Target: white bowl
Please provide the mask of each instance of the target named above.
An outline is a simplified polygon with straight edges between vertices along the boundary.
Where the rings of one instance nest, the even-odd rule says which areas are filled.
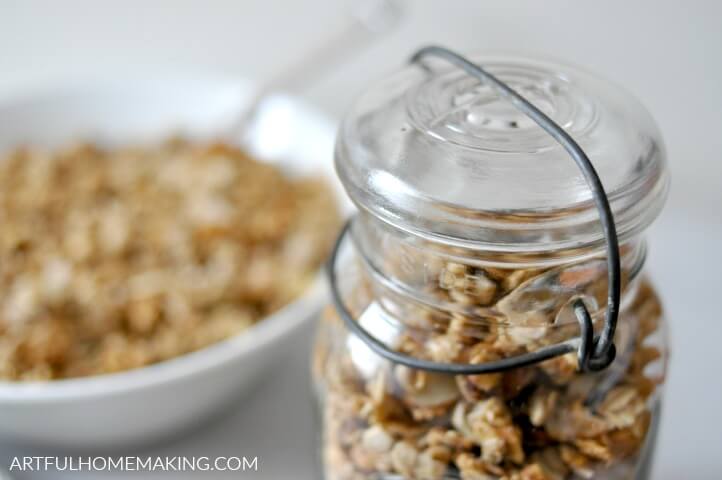
[[[325,299],[323,282],[319,278],[302,297],[239,335],[196,352],[143,368],[114,374],[47,382],[18,383],[0,382],[0,438],[23,444],[80,448],[97,448],[154,441],[202,421],[250,389],[294,339],[299,328],[314,315]],[[108,144],[153,141],[178,131],[195,138],[211,137],[228,126],[250,98],[252,91],[246,82],[228,78],[208,77],[169,76],[165,78],[99,80],[41,92],[0,96],[0,152],[20,143],[55,145],[88,138]],[[291,97],[277,96],[265,101],[253,130],[251,149],[265,160],[282,162],[283,167],[298,171],[313,170],[332,177],[333,124],[323,116]]]

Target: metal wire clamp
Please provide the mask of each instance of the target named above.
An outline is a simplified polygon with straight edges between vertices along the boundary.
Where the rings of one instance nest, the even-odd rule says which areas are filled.
[[[372,335],[358,323],[345,305],[338,287],[338,279],[335,267],[342,243],[350,228],[351,221],[347,222],[338,237],[326,266],[326,272],[330,287],[332,302],[347,328],[361,339],[375,352],[389,361],[417,369],[449,374],[470,375],[499,372],[533,364],[577,350],[579,370],[584,371],[599,371],[610,365],[615,358],[616,350],[613,340],[619,313],[621,289],[621,272],[618,239],[612,211],[600,178],[586,154],[567,132],[531,103],[508,85],[466,58],[450,50],[436,46],[429,46],[417,51],[411,58],[411,63],[419,63],[427,57],[438,57],[460,68],[470,75],[491,86],[501,98],[506,100],[536,123],[560,144],[572,158],[582,173],[593,195],[605,240],[608,269],[608,291],[605,321],[599,336],[594,335],[592,318],[586,306],[581,299],[574,300],[573,309],[580,326],[580,337],[541,348],[535,351],[494,361],[477,364],[445,363],[421,359],[395,351]]]

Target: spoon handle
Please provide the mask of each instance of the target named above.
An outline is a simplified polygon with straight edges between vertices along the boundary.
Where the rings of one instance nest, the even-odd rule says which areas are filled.
[[[380,36],[395,27],[403,14],[398,0],[359,0],[344,23],[316,43],[304,53],[266,82],[258,89],[249,103],[232,123],[228,131],[228,138],[238,138],[238,134],[249,130],[249,125],[253,123],[259,107],[265,98],[274,92],[285,91],[299,92],[306,89],[326,73],[369,45]]]

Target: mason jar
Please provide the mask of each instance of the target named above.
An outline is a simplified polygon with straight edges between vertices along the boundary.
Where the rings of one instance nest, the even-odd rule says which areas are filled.
[[[373,479],[628,479],[648,477],[666,370],[667,340],[660,302],[644,270],[647,248],[644,232],[661,210],[669,185],[664,148],[657,128],[647,111],[627,91],[581,68],[544,59],[486,55],[470,59],[520,94],[570,135],[587,155],[602,182],[614,221],[619,256],[621,293],[611,353],[597,368],[582,368],[579,350],[586,337],[598,342],[608,316],[610,284],[609,237],[601,227],[599,209],[588,183],[563,146],[487,82],[441,60],[416,62],[367,90],[355,103],[340,127],[335,158],[337,173],[359,212],[344,232],[331,272],[340,303],[321,314],[313,358],[314,382],[321,414],[320,447],[324,476],[328,480]],[[463,367],[491,364],[504,367],[479,374],[463,374]],[[587,337],[577,311],[580,305],[588,312],[594,337]],[[555,348],[557,353],[521,363],[516,361]],[[399,358],[420,360],[419,364],[460,368],[416,368],[416,363],[394,360]]]

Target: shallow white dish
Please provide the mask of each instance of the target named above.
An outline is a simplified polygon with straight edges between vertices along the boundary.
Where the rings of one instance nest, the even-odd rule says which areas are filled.
[[[0,382],[0,439],[24,444],[80,448],[128,445],[151,442],[201,422],[250,389],[295,338],[299,328],[312,317],[324,301],[324,286],[320,277],[302,297],[240,335],[193,353],[140,369],[115,374],[48,382],[26,383]],[[100,80],[36,92],[0,96],[0,152],[20,143],[62,145],[76,139],[88,139],[107,144],[137,143],[159,140],[173,133],[181,133],[198,139],[210,138],[227,128],[251,96],[252,90],[246,82],[228,78],[171,76],[165,78]],[[279,162],[287,169],[304,172],[314,171],[333,177],[332,157],[334,128],[330,121],[306,105],[290,97],[276,96],[265,101],[252,131],[251,150],[265,160]]]

